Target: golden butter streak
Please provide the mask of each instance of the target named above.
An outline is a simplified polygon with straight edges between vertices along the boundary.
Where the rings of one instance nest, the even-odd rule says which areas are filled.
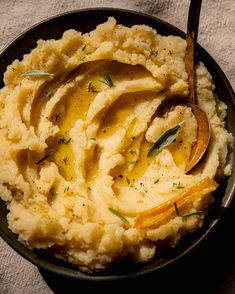
[[[85,120],[86,114],[90,104],[91,104],[97,93],[88,92],[87,87],[87,83],[84,81],[83,85],[79,85],[75,88],[66,101],[65,104],[66,113],[62,117],[60,121],[59,120],[60,131],[58,135],[59,138],[67,138],[69,135],[71,130],[78,119],[82,119]],[[75,158],[73,150],[72,141],[71,144],[57,144],[57,151],[54,156],[54,160],[59,168],[62,175],[68,180],[75,179],[76,175],[74,168]],[[67,164],[63,163],[63,158],[67,158],[66,157],[70,159],[65,163]]]
[[[144,211],[138,214],[135,220],[135,227],[142,229],[148,228],[152,226],[158,226],[166,219],[171,216],[175,218],[175,203],[177,203],[178,209],[184,205],[204,196],[205,196],[214,191],[219,185],[215,181],[208,177],[206,177],[191,187],[187,189],[180,194],[172,198],[166,202],[160,205]]]

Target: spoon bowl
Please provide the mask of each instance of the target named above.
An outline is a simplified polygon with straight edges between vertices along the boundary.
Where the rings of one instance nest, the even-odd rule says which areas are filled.
[[[196,63],[195,56],[195,49],[197,41],[198,29],[201,4],[202,0],[196,0],[198,1],[191,0],[189,9],[186,42],[187,43],[185,59],[185,68],[188,75],[189,93],[188,97],[179,97],[175,96],[171,97],[167,97],[159,106],[154,117],[159,116],[164,116],[167,112],[173,108],[178,105],[185,105],[190,107],[196,119],[197,123],[197,136],[195,144],[191,148],[191,152],[188,163],[185,168],[186,173],[190,172],[200,161],[205,153],[208,147],[210,140],[210,127],[207,115],[201,108],[197,106],[196,91],[196,86],[195,63]]]

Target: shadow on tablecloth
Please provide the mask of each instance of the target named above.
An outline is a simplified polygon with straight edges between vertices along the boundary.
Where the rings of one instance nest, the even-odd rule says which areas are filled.
[[[135,292],[145,294],[145,292],[158,294],[177,293],[183,294],[184,293],[190,294],[195,293],[218,294],[235,294],[235,240],[234,236],[235,228],[235,203],[230,211],[228,216],[222,221],[222,225],[212,234],[208,240],[204,242],[204,246],[196,250],[194,256],[187,256],[176,266],[171,266],[165,271],[140,278],[127,281],[103,282],[87,282],[75,280],[58,276],[43,270],[39,270],[42,276],[48,285],[55,294],[82,293],[97,293],[99,291],[110,294],[115,293],[123,294]]]

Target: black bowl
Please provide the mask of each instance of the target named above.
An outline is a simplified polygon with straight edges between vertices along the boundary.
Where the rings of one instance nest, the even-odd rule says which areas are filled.
[[[205,241],[206,237],[214,230],[225,216],[225,212],[231,204],[235,189],[235,171],[230,178],[223,181],[216,193],[216,200],[209,213],[202,228],[195,233],[188,236],[174,249],[167,249],[162,252],[162,256],[144,264],[136,264],[126,261],[119,262],[113,265],[105,271],[91,274],[85,273],[74,266],[57,259],[45,251],[39,250],[31,250],[18,241],[18,237],[9,230],[6,218],[7,210],[4,202],[0,200],[0,235],[10,246],[29,261],[41,268],[57,274],[82,280],[93,281],[106,281],[137,277],[146,274],[155,272],[174,264],[190,253],[194,252],[194,248]],[[73,28],[84,33],[94,29],[98,24],[106,21],[109,16],[114,16],[118,23],[128,26],[136,24],[146,24],[157,30],[162,35],[177,35],[185,38],[185,34],[175,27],[159,19],[140,13],[121,9],[98,8],[94,9],[85,9],[63,14],[44,21],[34,26],[14,40],[0,55],[0,88],[4,87],[3,80],[3,73],[5,72],[7,65],[11,64],[15,59],[22,59],[23,55],[30,52],[30,49],[35,48],[37,39],[43,39],[60,38],[65,30]],[[235,99],[233,90],[223,72],[214,60],[199,44],[197,48],[199,60],[203,62],[211,74],[215,83],[217,96],[226,103],[228,107],[227,128],[235,137],[235,124],[233,124],[233,113],[235,109]],[[233,166],[235,166],[235,157],[233,157]]]

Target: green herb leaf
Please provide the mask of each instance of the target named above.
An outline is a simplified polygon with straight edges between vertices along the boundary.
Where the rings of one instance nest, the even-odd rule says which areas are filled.
[[[174,186],[178,189],[184,188],[184,187],[180,182],[178,183],[173,183],[173,187]]]
[[[131,224],[129,222],[125,217],[115,210],[111,208],[109,208],[110,213],[111,212],[118,217],[124,222],[128,224]]]
[[[87,45],[86,44],[82,47],[82,51],[85,51]]]
[[[137,153],[135,152],[137,151],[133,150],[128,151],[131,153],[129,154],[133,154],[132,155]]]
[[[175,201],[174,205],[177,216],[181,215],[179,213],[179,212],[176,202]]]
[[[160,180],[160,178],[159,178],[155,180],[154,183],[155,184],[157,184]]]
[[[60,114],[57,114],[51,117],[56,121],[58,121],[60,118]]]
[[[179,124],[177,125],[163,133],[160,137],[154,144],[149,151],[147,155],[147,157],[149,157],[155,155],[159,153],[173,142],[174,142],[178,134],[181,127],[181,124]]]
[[[64,192],[68,192],[70,188],[69,186],[68,186],[64,188]]]
[[[54,152],[55,151],[50,150],[52,151],[48,151],[50,152],[44,156],[44,157],[39,160],[38,160],[36,164],[38,165],[41,164],[51,156]]]
[[[202,214],[204,212],[201,210],[197,210],[199,211],[187,212],[182,215],[182,217],[189,217],[190,216]]]
[[[113,87],[113,82],[109,73],[104,69],[103,68],[102,73],[104,78],[104,82],[103,80],[98,80],[101,82],[105,84],[109,87],[111,87],[109,88]]]
[[[95,87],[94,85],[93,87],[91,80],[88,85],[88,92],[91,92],[98,93],[98,91]]]
[[[61,161],[62,163],[67,164],[68,160],[69,160],[68,156],[64,156],[66,157],[63,157]]]
[[[46,71],[42,70],[30,70],[32,71],[28,71],[23,74],[23,78],[24,77],[36,76],[49,77],[53,78],[54,76],[54,74],[52,74]]]
[[[157,57],[158,55],[158,51],[151,49],[150,54],[152,56]]]
[[[127,176],[126,178],[127,184],[130,185],[130,180]]]
[[[54,95],[54,91],[50,90],[46,93],[46,97],[49,99],[53,97]]]
[[[58,193],[55,188],[53,188],[49,191],[51,195],[54,199],[56,197]]]
[[[68,145],[72,139],[70,138],[66,140],[65,138],[60,138],[58,142],[58,145],[63,144]]]

